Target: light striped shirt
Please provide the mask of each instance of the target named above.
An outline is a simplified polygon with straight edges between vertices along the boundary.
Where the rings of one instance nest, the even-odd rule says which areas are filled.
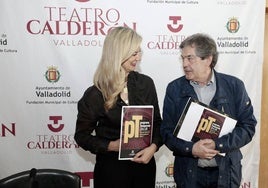
[[[205,85],[199,85],[198,82],[192,81],[190,81],[190,83],[193,87],[195,92],[197,95],[199,101],[205,104],[209,105],[210,102],[214,96],[216,92],[216,81],[214,73],[214,71],[212,71],[212,73],[210,81]],[[199,159],[198,162],[198,166],[203,167],[213,167],[217,166],[215,158],[210,160],[208,159]]]

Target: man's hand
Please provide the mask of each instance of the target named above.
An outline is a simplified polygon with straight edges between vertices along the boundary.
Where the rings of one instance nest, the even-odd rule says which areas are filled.
[[[200,140],[194,144],[192,150],[192,154],[196,157],[203,159],[211,159],[215,157],[219,152],[220,151],[215,150],[215,142],[211,139],[202,139],[204,140]]]

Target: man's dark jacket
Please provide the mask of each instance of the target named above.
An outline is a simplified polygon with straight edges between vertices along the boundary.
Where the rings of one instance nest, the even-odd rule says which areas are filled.
[[[251,141],[255,133],[256,120],[254,116],[251,101],[247,93],[243,82],[239,79],[235,77],[213,71],[215,72],[216,86],[216,92],[210,103],[210,106],[216,109],[224,112],[237,120],[236,126],[232,132],[219,138],[215,139],[216,149],[223,153],[227,153],[224,157],[217,154],[216,159],[219,168],[218,188],[238,188],[240,185],[242,168],[241,164],[242,156],[240,149]],[[163,121],[161,127],[161,134],[165,144],[173,153],[175,157],[174,170],[174,178],[178,188],[195,188],[195,180],[198,175],[197,170],[198,159],[192,155],[192,148],[194,143],[182,140],[173,135],[174,129],[187,101],[191,97],[197,100],[197,96],[189,81],[184,76],[175,80],[168,84],[164,101],[163,114]]]

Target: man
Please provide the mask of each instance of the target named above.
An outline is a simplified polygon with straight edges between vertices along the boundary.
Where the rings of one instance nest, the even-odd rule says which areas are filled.
[[[168,84],[164,101],[163,114],[163,121],[161,127],[161,134],[165,144],[173,153],[175,157],[174,170],[174,178],[178,188],[239,188],[241,180],[241,163],[242,155],[239,149],[250,142],[255,133],[256,120],[254,116],[251,101],[247,93],[243,82],[236,77],[216,72],[214,68],[218,59],[218,54],[215,41],[207,35],[198,33],[188,37],[180,44],[182,64],[185,75],[173,81]],[[205,139],[194,142],[187,141],[180,139],[172,134],[178,121],[187,102],[190,97],[206,104],[215,109],[222,111],[238,121],[232,132],[217,139]],[[226,153],[222,156],[218,153]]]

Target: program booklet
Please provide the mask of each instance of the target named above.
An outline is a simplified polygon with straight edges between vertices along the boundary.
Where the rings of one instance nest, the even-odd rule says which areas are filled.
[[[153,117],[154,109],[152,105],[139,105],[135,106],[122,106],[121,121],[120,143],[119,152],[119,160],[128,160],[133,158],[136,154],[138,152],[151,144],[152,140],[153,122]]]
[[[177,124],[174,130],[174,135],[182,139],[187,141],[191,141],[195,142],[201,139],[209,138],[212,139],[220,137],[231,132],[234,128],[237,122],[237,121],[224,113],[211,108],[207,105],[198,101],[196,101],[191,98],[190,97]]]

